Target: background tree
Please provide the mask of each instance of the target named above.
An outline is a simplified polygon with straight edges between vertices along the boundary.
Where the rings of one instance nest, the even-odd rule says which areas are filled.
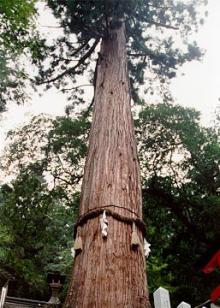
[[[8,277],[14,276],[16,280],[16,286],[11,286],[10,291],[14,295],[46,299],[48,295],[46,276],[49,271],[59,270],[66,274],[72,262],[70,249],[73,244],[73,223],[78,212],[79,192],[79,187],[78,183],[81,178],[82,162],[86,148],[85,143],[88,126],[87,122],[82,119],[59,118],[55,120],[44,115],[35,117],[26,125],[8,133],[8,139],[9,143],[1,160],[1,172],[8,180],[12,179],[10,185],[2,185],[2,197],[0,210],[2,219],[0,228],[5,232],[2,232],[0,254],[1,267],[0,283],[3,284]],[[24,233],[23,226],[27,219],[28,234]],[[38,232],[39,221],[45,222],[41,227]],[[18,253],[19,249],[23,251],[22,255]],[[41,292],[39,292],[39,285],[42,285]],[[42,247],[43,242],[48,243]],[[27,252],[32,249],[32,254]],[[34,252],[35,247],[39,248]],[[27,212],[26,216],[21,216]]]
[[[28,59],[35,62],[41,57],[40,52],[44,44],[44,40],[40,39],[35,23],[36,19],[37,11],[35,7],[36,0],[10,0],[6,1],[2,0],[0,2],[0,80],[0,112],[5,110],[7,103],[13,102],[18,103],[23,103],[27,97],[25,93],[25,88],[27,85],[27,80],[30,79],[29,74],[26,69],[24,62],[28,63]]]
[[[140,154],[143,173],[145,215],[149,220],[150,225],[149,232],[153,244],[152,253],[155,257],[162,258],[165,269],[171,276],[171,285],[176,287],[172,296],[177,303],[180,298],[186,298],[188,302],[198,304],[201,300],[209,298],[211,288],[217,281],[217,275],[210,278],[204,277],[201,271],[202,267],[208,258],[219,246],[219,231],[218,225],[220,210],[219,187],[220,183],[219,170],[220,150],[218,136],[212,128],[202,128],[199,123],[199,113],[194,110],[172,105],[160,104],[156,106],[149,106],[141,113],[137,124],[140,143]],[[163,247],[163,251],[158,251],[157,247]],[[160,238],[156,231],[160,229]],[[200,284],[199,289],[193,287]],[[179,272],[177,276],[174,271]]]
[[[8,185],[6,184],[1,187],[1,192],[2,198],[0,208],[1,220],[0,227],[1,231],[0,252],[0,279],[1,285],[9,278],[13,280],[10,286],[9,295],[46,299],[50,296],[47,283],[47,272],[58,270],[65,273],[72,262],[70,251],[72,245],[73,219],[77,212],[78,197],[78,193],[72,194],[71,203],[65,202],[65,195],[61,187],[49,189],[47,184],[40,171],[36,168],[34,171],[29,169],[21,170],[17,178]]]
[[[74,119],[67,117],[60,117],[53,119],[45,115],[39,115],[32,118],[30,123],[13,131],[9,131],[7,136],[8,144],[5,149],[0,165],[6,176],[17,176],[22,168],[27,168],[35,170],[37,167],[45,176],[49,176],[50,185],[55,187],[59,185],[65,188],[66,191],[73,192],[75,188],[78,184],[82,177],[84,160],[86,154],[88,134],[90,124],[89,120],[81,116]]]

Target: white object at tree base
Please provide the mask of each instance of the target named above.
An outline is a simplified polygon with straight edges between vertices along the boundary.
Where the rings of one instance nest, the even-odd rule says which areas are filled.
[[[147,259],[151,251],[150,246],[151,246],[150,242],[149,244],[145,238],[144,241],[144,254]]]
[[[73,258],[74,260],[75,256],[75,250],[73,246],[71,249],[71,255]]]
[[[81,229],[82,228],[78,227],[76,238],[74,244],[74,249],[75,251],[79,251],[81,252],[83,248],[81,233]]]
[[[190,306],[189,304],[185,302],[181,302],[177,307],[178,308],[191,308],[191,304]]]
[[[139,236],[138,237],[136,226],[134,221],[132,225],[132,229],[131,244],[132,248],[135,248],[140,245],[140,241]]]
[[[104,211],[102,217],[100,219],[101,231],[103,239],[104,238],[106,238],[108,234],[108,221],[106,215],[106,211]]]
[[[169,292],[165,289],[161,287],[155,291],[153,295],[155,308],[171,308]]]

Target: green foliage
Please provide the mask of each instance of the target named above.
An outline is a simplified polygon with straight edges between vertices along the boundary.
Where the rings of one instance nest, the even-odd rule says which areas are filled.
[[[44,45],[44,41],[40,39],[37,31],[35,27],[35,21],[36,11],[35,6],[36,0],[0,0],[0,76],[0,112],[5,110],[7,103],[12,102],[23,103],[27,97],[24,90],[26,86],[27,82],[26,82],[29,77],[26,72],[25,66],[20,59],[23,57],[23,61],[29,62],[27,61],[31,54],[31,57],[34,62],[41,57],[41,49]]]
[[[36,0],[17,0],[19,1],[11,0],[6,1],[2,0],[0,2],[0,17],[1,23],[0,34],[0,38],[1,44],[3,44],[6,49],[9,49],[15,53],[19,53],[23,51],[24,46],[27,42],[27,38],[30,34],[30,29],[33,25],[33,17],[36,13],[35,6]]]
[[[201,59],[202,53],[195,42],[190,42],[189,35],[193,30],[197,30],[203,13],[202,7],[207,0],[194,1],[196,0],[185,1],[163,0],[157,1],[111,0],[75,1],[49,0],[47,2],[53,13],[60,23],[63,33],[54,44],[49,45],[45,55],[46,67],[42,61],[37,83],[46,85],[46,89],[52,85],[62,89],[71,82],[75,83],[80,75],[90,73],[93,67],[94,59],[98,49],[98,44],[102,39],[111,38],[111,30],[120,26],[123,21],[126,26],[127,50],[132,93],[135,102],[138,103],[138,89],[141,85],[147,94],[160,91],[160,95],[169,98],[168,84],[170,79],[175,77],[178,67],[189,61]],[[71,100],[75,103],[82,100],[81,95],[77,95],[75,86],[69,87]],[[91,80],[95,81],[92,75]]]
[[[8,133],[9,144],[1,161],[1,168],[8,174],[17,176],[21,168],[28,168],[34,171],[41,171],[46,177],[49,173],[50,182],[54,185],[58,185],[64,188],[66,192],[72,193],[82,177],[83,164],[87,148],[88,131],[90,126],[89,121],[81,116],[73,120],[67,117],[59,117],[55,120],[43,115],[32,117],[31,123],[29,123],[23,127]]]
[[[152,293],[160,286],[167,289],[172,293],[178,289],[178,286],[174,287],[172,284],[175,276],[172,272],[168,270],[168,264],[164,263],[162,259],[163,258],[161,258],[157,256],[151,256],[148,262],[147,271],[148,275],[146,276],[148,277],[149,289],[150,294],[154,294]]]
[[[78,184],[82,177],[83,161],[85,156],[89,125],[88,121],[80,117],[74,120],[65,117],[61,117],[54,120],[44,115],[33,117],[31,123],[8,134],[10,141],[4,156],[1,161],[1,169],[8,175],[16,178],[9,185],[2,185],[2,191],[3,195],[0,208],[2,220],[0,224],[0,229],[5,230],[0,241],[0,282],[5,280],[8,276],[14,276],[17,283],[11,294],[28,297],[49,298],[46,278],[46,273],[57,270],[68,275],[72,261],[70,250],[73,242],[73,224],[77,217],[79,201]],[[28,233],[23,229],[24,221],[26,221]],[[7,235],[12,235],[7,246]],[[22,251],[22,255],[16,253],[20,248]],[[63,293],[66,289],[68,278],[67,278]]]
[[[172,293],[172,297],[176,304],[181,298],[192,304],[196,304],[208,298],[211,291],[218,282],[218,273],[214,274],[210,278],[201,273],[202,265],[206,265],[201,260],[207,255],[219,247],[220,232],[219,231],[220,203],[219,186],[220,174],[219,169],[220,161],[218,136],[213,129],[201,127],[199,123],[199,113],[192,109],[166,104],[160,104],[146,107],[140,114],[137,124],[137,134],[139,142],[139,149],[143,176],[144,216],[149,227],[148,232],[153,247],[152,252],[153,259],[160,260],[161,269],[160,273],[161,285],[169,286]],[[154,286],[154,278],[157,282],[159,277],[149,274],[149,284]],[[165,275],[163,265],[166,265],[165,271],[168,275]],[[173,290],[171,286],[178,286]]]
[[[0,113],[4,111],[5,111],[6,106],[7,102],[12,101],[23,102],[25,98],[23,90],[24,85],[24,81],[26,77],[25,73],[19,70],[15,70],[17,69],[17,64],[10,65],[9,63],[12,59],[7,60],[7,56],[8,57],[6,52],[0,48]]]
[[[37,173],[27,169],[22,171],[15,180],[8,185],[3,185],[1,191],[3,200],[0,207],[1,220],[0,227],[1,231],[0,252],[0,259],[2,278],[10,277],[14,277],[19,287],[17,291],[13,290],[16,295],[23,296],[42,296],[47,290],[46,276],[48,272],[55,269],[65,272],[66,268],[72,261],[70,250],[72,243],[73,224],[74,218],[77,212],[78,194],[73,195],[71,203],[65,206],[62,203],[62,189],[58,188],[49,190],[47,184],[40,173]]]
[[[65,148],[71,150],[66,153],[65,161],[67,161],[72,166],[80,167],[80,163],[82,159],[85,155],[87,148],[88,131],[90,124],[86,118],[80,117],[73,120],[67,117],[60,118],[56,118],[58,119],[52,123],[54,124],[54,129],[49,132],[48,138],[50,143],[51,149],[49,150],[56,154],[63,154]]]

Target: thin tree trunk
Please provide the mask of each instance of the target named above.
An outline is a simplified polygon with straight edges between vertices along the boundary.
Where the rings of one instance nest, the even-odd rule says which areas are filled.
[[[81,198],[80,216],[91,210],[110,205],[109,209],[121,215],[131,218],[142,217],[142,202],[139,166],[130,106],[130,95],[126,55],[126,46],[124,25],[122,23],[121,27],[111,32],[109,37],[103,40],[97,70],[97,76],[94,103],[94,112],[91,130],[88,154],[85,169]],[[83,250],[75,258],[71,281],[66,301],[65,307],[95,308],[136,307],[150,307],[148,297],[145,264],[142,247],[136,250],[131,249],[131,239],[132,229],[130,225],[108,216],[108,239],[102,239],[99,217],[91,218],[81,227],[81,233],[83,244]],[[138,229],[138,233],[143,247],[143,238],[141,233]]]

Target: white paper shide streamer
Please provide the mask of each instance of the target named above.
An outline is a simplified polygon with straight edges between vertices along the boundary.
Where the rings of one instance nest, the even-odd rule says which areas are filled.
[[[150,242],[149,244],[145,238],[144,241],[144,255],[147,259],[151,251],[150,246],[151,246]]]
[[[73,247],[71,249],[71,254],[74,259],[76,255],[76,253],[80,253],[83,249],[83,243],[81,233],[81,227],[78,226],[77,231],[76,237],[74,243]]]
[[[73,258],[74,260],[75,256],[75,250],[73,246],[71,249],[71,255]]]
[[[100,218],[101,232],[103,238],[106,238],[108,234],[108,221],[106,215],[106,211],[104,211],[102,217]]]

